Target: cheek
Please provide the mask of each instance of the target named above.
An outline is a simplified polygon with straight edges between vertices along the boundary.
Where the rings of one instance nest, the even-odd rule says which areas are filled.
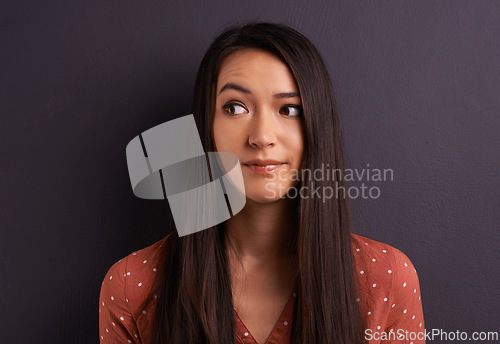
[[[217,151],[224,152],[234,152],[239,145],[238,138],[241,138],[241,135],[231,122],[231,121],[220,117],[219,115],[216,115],[214,119],[213,130],[214,143]]]
[[[288,144],[287,145],[294,156],[295,164],[299,166],[304,157],[305,151],[305,134],[301,125],[296,126],[288,130],[289,135],[287,136],[288,140]]]
[[[213,138],[216,150],[219,151],[223,151],[223,147],[225,146],[224,141],[224,128],[218,115],[216,114],[213,121],[213,131],[212,129],[213,134]]]

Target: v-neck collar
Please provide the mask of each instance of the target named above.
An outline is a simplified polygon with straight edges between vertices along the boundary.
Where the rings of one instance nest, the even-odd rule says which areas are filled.
[[[294,308],[298,290],[298,281],[295,282],[294,288],[290,295],[288,300],[277,322],[264,344],[286,344],[291,342],[291,333]],[[235,324],[235,332],[236,342],[239,344],[258,344],[246,326],[243,322],[235,309],[234,308]]]

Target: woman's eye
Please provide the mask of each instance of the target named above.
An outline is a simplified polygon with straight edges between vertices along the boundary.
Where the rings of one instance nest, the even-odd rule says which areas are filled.
[[[293,117],[297,117],[302,115],[302,108],[299,106],[286,106],[281,109],[281,113],[286,116]]]
[[[235,103],[229,103],[225,105],[224,104],[223,108],[226,112],[232,115],[238,115],[246,112],[246,109],[242,106]]]

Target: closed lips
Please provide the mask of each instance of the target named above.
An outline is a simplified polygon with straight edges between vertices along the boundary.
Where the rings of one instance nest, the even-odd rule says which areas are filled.
[[[244,165],[248,165],[249,166],[253,165],[258,166],[280,165],[285,163],[280,161],[267,159],[267,160],[254,159],[252,160],[251,160],[244,162]]]
[[[275,160],[265,159],[267,160],[253,159],[255,160],[250,160],[245,162],[243,165],[247,166],[247,168],[248,168],[255,173],[263,175],[274,172],[286,164],[287,163]]]

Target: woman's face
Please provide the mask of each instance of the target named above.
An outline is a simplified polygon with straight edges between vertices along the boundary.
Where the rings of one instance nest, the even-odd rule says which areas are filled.
[[[245,187],[246,197],[257,202],[266,203],[278,200],[285,195],[288,189],[296,183],[296,173],[300,169],[304,154],[304,136],[301,98],[294,78],[287,65],[274,55],[257,49],[245,48],[232,53],[224,60],[217,80],[213,132],[214,143],[217,151],[233,153],[238,157],[241,165]]]

